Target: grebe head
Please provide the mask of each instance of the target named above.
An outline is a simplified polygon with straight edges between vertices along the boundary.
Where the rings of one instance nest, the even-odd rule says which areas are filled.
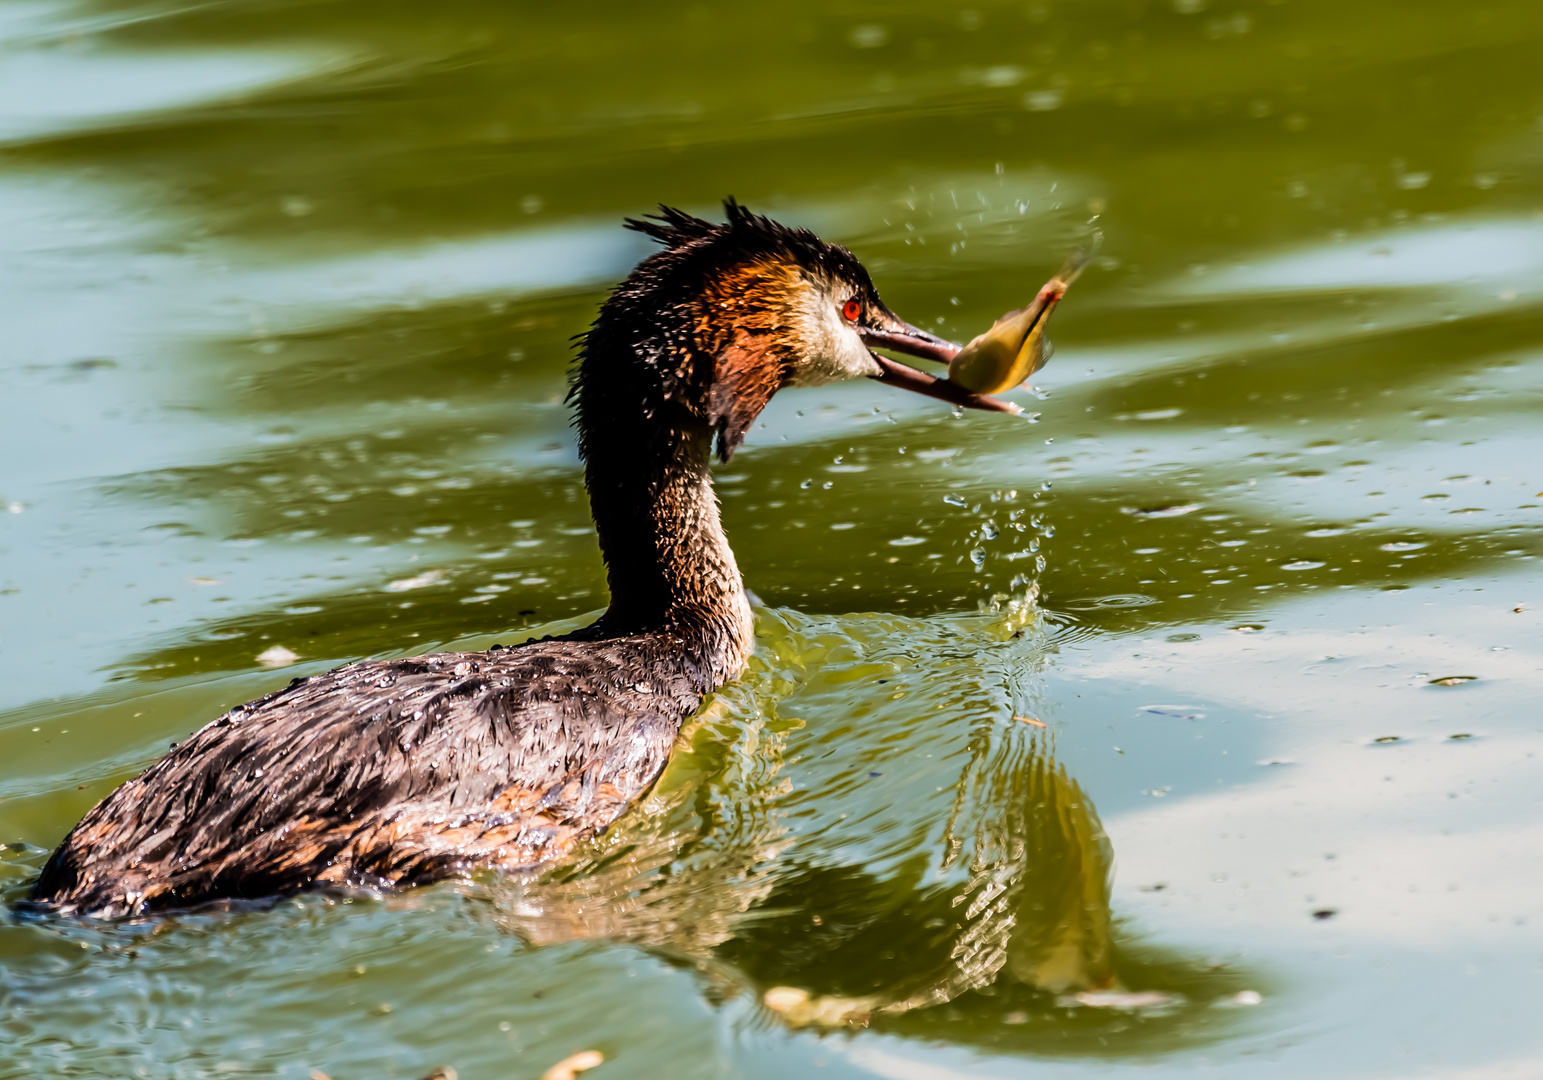
[[[719,457],[726,461],[776,390],[867,376],[971,407],[1015,412],[1015,407],[966,392],[871,351],[883,348],[946,363],[959,347],[908,323],[886,308],[864,266],[845,248],[751,212],[730,198],[725,204],[727,222],[714,224],[669,207],[627,226],[657,239],[666,249],[642,263],[610,300],[601,320],[632,325],[630,351],[652,363],[664,383],[661,396],[704,418],[715,433]]]

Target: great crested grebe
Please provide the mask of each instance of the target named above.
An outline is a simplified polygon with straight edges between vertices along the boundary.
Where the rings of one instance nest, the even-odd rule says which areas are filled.
[[[379,888],[422,884],[480,866],[516,871],[548,863],[612,822],[660,775],[682,723],[707,694],[742,671],[752,647],[752,615],[710,484],[710,452],[726,462],[777,389],[868,376],[976,409],[1015,410],[870,352],[870,345],[946,362],[959,348],[907,324],[884,307],[864,267],[845,249],[748,211],[729,199],[726,224],[715,224],[666,207],[649,219],[626,224],[664,244],[614,290],[583,340],[571,390],[592,513],[608,572],[611,606],[593,625],[567,635],[479,653],[448,653],[349,664],[236,708],[197,732],[90,810],[53,853],[30,895],[45,911],[101,917],[123,916],[223,899],[264,898],[317,885]]]

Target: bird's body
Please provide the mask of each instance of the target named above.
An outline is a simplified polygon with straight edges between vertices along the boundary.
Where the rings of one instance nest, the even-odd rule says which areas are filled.
[[[517,871],[550,862],[612,822],[653,783],[667,761],[681,724],[713,689],[740,673],[752,647],[751,613],[711,488],[709,453],[727,459],[776,389],[865,375],[959,400],[958,392],[924,388],[925,376],[867,352],[870,342],[946,361],[952,347],[898,320],[882,306],[865,271],[846,250],[748,213],[730,202],[728,224],[715,225],[668,209],[655,221],[629,223],[666,244],[611,295],[585,340],[572,386],[587,485],[612,594],[606,615],[583,631],[508,648],[356,663],[307,679],[223,715],[94,807],[56,849],[32,892],[35,905],[71,915],[120,916],[226,899],[257,899],[319,885],[386,887],[425,883],[481,866]]]
[[[211,898],[259,898],[318,884],[375,888],[425,883],[478,865],[520,870],[563,856],[579,838],[611,823],[653,780],[667,760],[681,722],[722,675],[707,656],[687,657],[680,641],[649,635],[599,642],[545,641],[518,648],[356,663],[303,681],[231,711],[189,738],[89,813],[49,866],[37,888],[73,910],[104,916],[188,905]]]

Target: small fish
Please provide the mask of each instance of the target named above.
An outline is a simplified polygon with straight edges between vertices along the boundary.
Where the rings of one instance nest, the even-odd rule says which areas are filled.
[[[1045,332],[1051,313],[1066,291],[1096,255],[1101,239],[1097,233],[1089,249],[1077,251],[1051,280],[1043,286],[1032,303],[1026,307],[1001,316],[989,330],[970,341],[949,363],[947,380],[981,395],[996,394],[1016,387],[1042,367],[1049,358],[1052,350]]]

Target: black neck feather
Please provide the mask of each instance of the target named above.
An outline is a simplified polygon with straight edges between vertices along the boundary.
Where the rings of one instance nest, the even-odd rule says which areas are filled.
[[[696,353],[689,300],[697,291],[679,273],[664,275],[668,281],[635,273],[607,302],[584,342],[572,392],[591,508],[608,573],[612,605],[593,632],[606,636],[664,630],[718,642],[735,655],[730,667],[737,668],[748,645],[748,613],[738,570],[721,528],[709,470],[712,429],[702,405],[711,381],[712,359]]]

